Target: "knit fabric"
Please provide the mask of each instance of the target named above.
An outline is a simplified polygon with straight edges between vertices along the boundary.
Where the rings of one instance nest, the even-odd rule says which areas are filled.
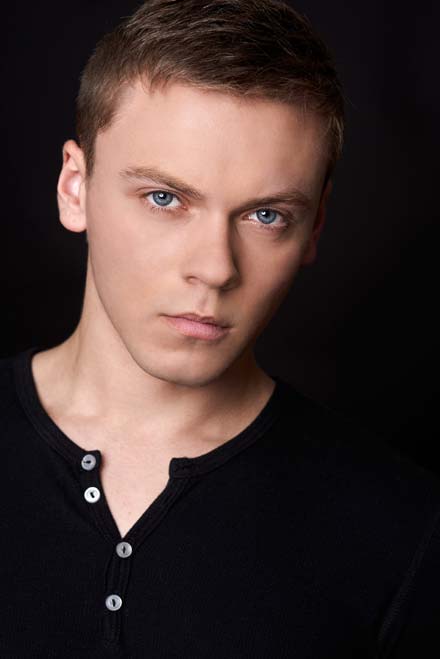
[[[42,348],[36,346],[0,361],[0,442],[3,467],[0,482],[0,657],[7,659],[245,659],[406,659],[439,657],[440,515],[440,480],[431,472],[413,463],[365,428],[298,392],[291,384],[272,374],[277,386],[268,402],[248,428],[209,452],[194,458],[176,457],[169,462],[169,482],[122,539],[111,513],[100,480],[101,451],[82,449],[54,423],[39,400],[31,368],[31,357]]]

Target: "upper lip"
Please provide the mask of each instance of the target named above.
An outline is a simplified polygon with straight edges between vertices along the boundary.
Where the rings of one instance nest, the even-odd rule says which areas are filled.
[[[178,317],[185,318],[199,322],[204,323],[214,324],[223,327],[229,327],[228,323],[219,318],[216,318],[212,316],[202,316],[196,313],[191,312],[185,313],[179,313],[174,315],[174,317]]]

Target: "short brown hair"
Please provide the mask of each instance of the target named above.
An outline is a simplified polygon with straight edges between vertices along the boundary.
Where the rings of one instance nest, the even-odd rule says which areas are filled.
[[[147,0],[130,16],[126,16],[118,26],[99,40],[81,75],[79,92],[76,101],[76,133],[86,161],[86,178],[93,172],[95,143],[98,132],[108,127],[115,116],[124,89],[138,79],[148,82],[150,89],[175,81],[183,82],[202,89],[222,91],[238,97],[260,97],[301,106],[303,110],[314,111],[326,119],[328,168],[326,182],[331,175],[342,151],[345,116],[343,91],[328,48],[312,28],[308,19],[280,0]]]

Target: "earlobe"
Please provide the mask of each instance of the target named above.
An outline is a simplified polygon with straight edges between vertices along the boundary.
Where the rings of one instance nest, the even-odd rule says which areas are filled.
[[[82,151],[74,140],[68,140],[63,146],[63,163],[58,182],[57,193],[59,213],[61,222],[66,229],[76,232],[81,232],[86,229],[85,198],[83,187],[84,181],[84,160]]]

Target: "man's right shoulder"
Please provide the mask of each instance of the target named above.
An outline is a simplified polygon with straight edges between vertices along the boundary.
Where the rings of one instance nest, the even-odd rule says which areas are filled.
[[[25,417],[22,401],[26,397],[27,370],[29,355],[40,348],[29,347],[6,356],[0,357],[0,424],[3,429],[5,426],[5,422],[13,417],[16,419]]]

